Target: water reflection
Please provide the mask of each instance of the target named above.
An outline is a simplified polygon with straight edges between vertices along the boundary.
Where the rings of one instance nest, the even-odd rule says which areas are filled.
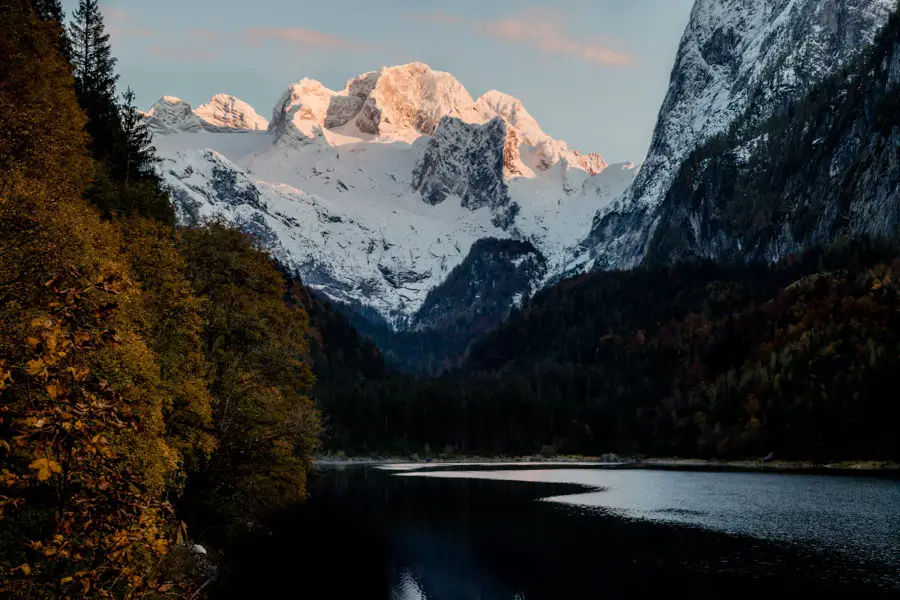
[[[617,598],[660,597],[685,590],[694,598],[763,596],[777,590],[780,595],[896,598],[900,588],[897,554],[900,495],[899,482],[847,478],[579,469],[549,469],[419,473],[354,467],[318,470],[310,480],[310,502],[269,523],[269,530],[235,544],[222,568],[219,598],[339,598],[373,600],[563,600],[592,597]]]
[[[392,600],[427,600],[427,597],[413,574],[407,570],[403,570],[400,575],[398,582],[394,584],[391,596]]]
[[[843,552],[900,568],[900,481],[871,478],[751,473],[723,473],[647,470],[557,469],[553,470],[534,470],[406,472],[403,477],[452,478],[553,483],[568,483],[589,488],[590,492],[546,497],[545,501],[601,509],[625,517],[699,526],[728,533],[754,536],[762,539],[801,543],[817,549]]]

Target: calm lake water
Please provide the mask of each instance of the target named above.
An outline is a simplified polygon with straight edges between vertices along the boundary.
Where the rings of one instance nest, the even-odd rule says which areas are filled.
[[[559,600],[589,598],[633,598],[637,595],[684,593],[699,597],[787,592],[848,597],[900,597],[900,481],[867,477],[668,471],[594,467],[524,468],[494,465],[490,467],[388,468],[356,467],[317,469],[310,483],[311,501],[271,522],[271,532],[241,542],[226,560],[221,596],[228,598],[345,598],[407,600]]]

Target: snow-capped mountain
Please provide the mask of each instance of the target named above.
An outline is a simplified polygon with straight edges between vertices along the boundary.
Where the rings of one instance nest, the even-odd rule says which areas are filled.
[[[712,147],[701,147],[688,159],[659,208],[660,223],[648,246],[648,260],[664,262],[688,259],[774,261],[815,246],[830,246],[838,242],[846,243],[864,237],[897,241],[900,230],[900,165],[897,150],[900,145],[900,119],[897,112],[900,87],[900,18],[894,17],[878,36],[875,46],[826,79],[804,98],[778,111],[773,118],[741,134],[722,138]]]
[[[562,272],[577,243],[589,233],[593,216],[629,187],[638,170],[631,163],[608,166],[598,154],[582,154],[545,133],[518,100],[494,90],[475,100],[452,75],[415,63],[366,73],[352,79],[338,92],[308,78],[289,86],[276,104],[269,125],[247,104],[223,94],[194,111],[188,103],[166,95],[146,114],[162,163],[161,170],[173,192],[182,222],[221,217],[254,233],[288,267],[296,271],[307,284],[365,314],[379,316],[399,328],[417,328],[453,318],[436,314],[437,307],[455,307],[453,300],[435,296],[466,288],[465,314],[479,319],[479,303],[510,306]],[[469,277],[504,277],[516,285],[474,286],[444,285],[453,270],[464,263]],[[540,257],[523,260],[534,252],[498,250],[496,242],[477,244],[483,240],[511,240],[528,244]],[[491,251],[491,260],[478,260],[469,253]],[[504,298],[482,297],[495,287]],[[427,319],[416,318],[428,298]]]
[[[148,111],[144,115],[150,130],[157,134],[163,135],[179,133],[195,133],[202,130],[216,132],[266,131],[269,123],[263,118],[248,104],[230,95],[218,94],[207,103],[193,110],[190,104],[176,97],[164,96]]]
[[[194,112],[207,127],[230,130],[241,130],[264,131],[268,129],[268,121],[262,117],[248,104],[230,95],[224,94],[217,94],[207,103],[199,106]]]
[[[809,89],[869,45],[896,6],[896,0],[697,0],[679,49],[666,98],[661,110],[651,147],[635,183],[605,210],[598,210],[591,233],[583,244],[584,252],[573,263],[575,269],[627,267],[640,263],[661,217],[659,207],[688,156],[705,142],[736,127],[742,131],[730,131],[737,135],[759,124],[785,103],[803,96]]]

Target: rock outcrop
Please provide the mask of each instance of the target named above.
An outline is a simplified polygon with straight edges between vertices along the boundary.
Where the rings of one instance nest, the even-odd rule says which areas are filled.
[[[582,248],[596,268],[622,268],[640,263],[661,217],[658,209],[687,157],[703,143],[732,129],[736,123],[743,132],[755,127],[787,103],[801,97],[826,76],[841,67],[869,45],[896,6],[895,0],[697,0],[677,54],[667,96],[662,106],[649,153],[633,186],[607,211],[600,212]]]
[[[249,104],[233,96],[225,94],[216,94],[208,103],[198,106],[194,112],[203,122],[207,128],[227,131],[234,130],[263,131],[268,128],[268,122],[255,111]]]
[[[476,101],[452,75],[415,63],[373,71],[350,79],[338,92],[308,78],[289,86],[275,105],[267,131],[253,109],[224,95],[192,112],[186,102],[151,112],[167,115],[154,130],[154,142],[164,160],[162,170],[178,204],[182,222],[221,217],[249,231],[272,248],[284,265],[300,274],[309,286],[371,318],[382,318],[399,330],[424,326],[419,315],[427,296],[440,287],[456,267],[468,260],[489,283],[492,268],[503,297],[480,299],[495,322],[516,296],[527,293],[563,271],[571,246],[589,232],[591,214],[624,190],[637,172],[631,164],[608,169],[598,154],[583,155],[545,133],[517,98],[491,91]],[[530,245],[542,268],[510,269],[506,258],[496,260],[478,256],[504,245],[477,243],[488,238]],[[430,307],[427,323],[443,323],[440,308],[464,301],[452,295],[468,288],[458,283],[439,293],[440,301]]]

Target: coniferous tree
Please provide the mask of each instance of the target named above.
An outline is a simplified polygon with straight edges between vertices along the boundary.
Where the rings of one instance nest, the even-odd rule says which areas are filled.
[[[117,76],[114,71],[116,60],[112,55],[109,40],[97,0],[80,0],[79,5],[73,16],[73,20],[69,27],[73,50],[72,61],[75,68],[76,86],[83,94],[101,96],[113,100]]]
[[[156,150],[152,143],[152,137],[144,119],[135,104],[135,94],[129,86],[122,96],[121,116],[124,139],[124,150],[122,159],[125,179],[127,181],[134,177],[143,178],[155,178],[153,167],[159,160],[155,155]]]
[[[116,91],[115,59],[112,54],[108,35],[96,0],[81,0],[69,28],[71,48],[71,61],[74,68],[76,91],[80,105],[89,118],[86,128],[89,135],[91,152],[96,162],[94,182],[86,197],[107,216],[134,213],[171,223],[174,219],[171,204],[160,179],[153,169],[156,160],[150,134],[134,103],[134,93],[129,89],[124,93],[120,103]]]
[[[114,71],[116,61],[111,52],[111,48],[97,0],[81,0],[69,26],[69,35],[71,47],[71,61],[74,68],[76,91],[80,104],[88,116],[87,130],[92,140],[91,150],[95,159],[103,161],[109,159],[120,145],[122,127],[115,87],[118,77]]]
[[[32,4],[37,14],[42,20],[52,22],[57,24],[59,28],[59,50],[63,57],[71,60],[71,51],[64,21],[64,12],[62,8],[60,0],[34,0]]]
[[[49,21],[56,21],[62,24],[63,12],[60,0],[34,0],[33,3],[34,8],[40,18]]]

